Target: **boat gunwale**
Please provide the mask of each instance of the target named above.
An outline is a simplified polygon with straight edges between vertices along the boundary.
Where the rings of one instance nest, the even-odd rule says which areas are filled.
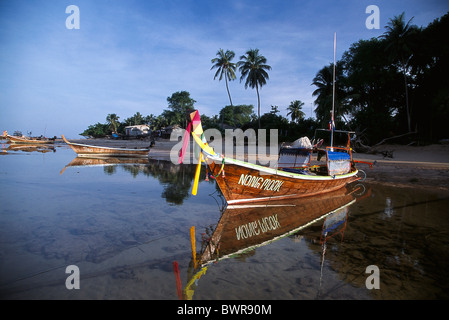
[[[77,156],[81,158],[105,159],[113,157],[122,158],[128,157],[126,158],[144,158],[148,157],[148,154],[137,154],[131,153],[127,154],[119,153],[120,154],[112,153],[94,153],[96,152],[88,153],[78,153],[77,151]]]
[[[63,140],[70,146],[75,146],[91,148],[95,148],[109,150],[125,151],[136,152],[143,151],[141,152],[150,151],[150,148],[135,149],[125,148],[110,147],[102,146],[89,145],[85,144],[75,143],[69,141],[63,136],[62,135]],[[95,154],[95,152],[87,152],[85,153],[81,153],[84,154]]]
[[[75,143],[70,142],[69,145],[79,146],[81,147],[96,148],[109,150],[128,151],[149,151],[150,149],[151,148],[133,149],[127,148],[109,147],[103,146],[87,145],[83,144]]]
[[[346,185],[341,185],[331,188],[325,192],[321,191],[311,193],[303,194],[298,194],[296,193],[288,195],[272,196],[267,196],[255,198],[246,198],[226,200],[228,205],[232,205],[242,203],[257,202],[272,201],[283,200],[303,198],[316,196],[324,193],[336,191],[344,187]],[[351,183],[356,181],[360,178],[356,178],[355,180],[348,182]]]
[[[348,178],[354,176],[358,174],[358,170],[356,167],[355,170],[345,174],[340,175],[328,176],[308,175],[299,173],[289,172],[284,171],[278,168],[267,167],[260,165],[250,163],[232,158],[228,158],[224,157],[224,163],[226,163],[244,167],[249,168],[255,170],[266,172],[267,174],[271,174],[289,178],[305,180],[324,180],[324,181],[328,180],[343,179]],[[218,158],[211,156],[209,156],[210,159],[219,162]]]
[[[52,139],[46,138],[42,138],[36,139],[29,137],[20,137],[8,135],[4,135],[3,138],[4,136],[6,140],[9,140],[10,144],[54,144],[54,140]]]

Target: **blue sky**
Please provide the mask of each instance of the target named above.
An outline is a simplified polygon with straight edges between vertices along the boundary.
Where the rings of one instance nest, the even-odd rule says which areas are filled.
[[[345,1],[325,0],[229,0],[225,1],[207,0],[89,0],[44,0],[0,0],[0,130],[30,132],[34,135],[58,136],[63,135],[74,139],[91,124],[99,122],[104,123],[108,113],[115,113],[123,120],[138,112],[144,115],[159,115],[167,106],[167,99],[173,92],[185,90],[189,92],[201,114],[212,116],[229,103],[224,81],[213,80],[214,73],[211,62],[219,48],[233,50],[236,54],[235,63],[249,48],[258,48],[272,68],[269,81],[261,90],[261,113],[268,112],[271,105],[277,105],[285,117],[291,100],[302,100],[305,104],[303,108],[307,116],[311,115],[314,88],[310,83],[319,70],[333,61],[333,35],[337,32],[337,59],[356,41],[381,35],[389,19],[404,12],[407,20],[414,17],[413,24],[424,26],[449,11],[449,0],[368,0],[349,0]],[[233,104],[253,104],[257,109],[257,98],[255,90],[245,87],[238,79],[229,84]],[[366,29],[365,22],[369,15],[365,12],[367,5],[377,5],[380,11],[380,29]],[[66,29],[66,20],[69,16],[65,9],[70,5],[76,5],[80,12],[80,29]]]

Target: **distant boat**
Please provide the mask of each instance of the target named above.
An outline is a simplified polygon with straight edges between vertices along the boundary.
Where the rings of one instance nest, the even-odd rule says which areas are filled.
[[[108,157],[147,157],[151,148],[134,149],[126,148],[107,147],[90,145],[69,142],[63,135],[61,135],[62,139],[77,153],[79,157],[93,157],[97,158]]]
[[[7,134],[3,136],[8,139],[11,144],[34,144],[32,145],[41,144],[53,144],[55,139],[53,138],[42,138],[22,137],[7,135]]]

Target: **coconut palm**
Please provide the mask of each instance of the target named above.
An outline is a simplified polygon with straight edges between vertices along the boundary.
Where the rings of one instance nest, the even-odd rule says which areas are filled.
[[[231,106],[233,106],[231,96],[229,90],[228,84],[228,80],[230,81],[236,79],[235,71],[236,69],[236,64],[230,61],[235,57],[235,52],[228,50],[224,51],[223,49],[219,49],[216,54],[217,58],[211,59],[211,63],[215,64],[210,68],[212,69],[217,68],[214,78],[214,81],[219,75],[219,81],[221,81],[224,75],[226,86],[227,92],[229,97]]]
[[[306,114],[302,111],[302,107],[304,104],[303,102],[299,100],[294,100],[296,101],[292,101],[287,109],[288,111],[287,116],[289,116],[290,115],[293,122],[298,122],[298,121],[303,119],[305,115]]]
[[[316,98],[314,102],[316,107],[315,112],[317,118],[322,125],[330,121],[330,113],[332,109],[333,93],[333,62],[331,64],[322,68],[316,75],[313,80],[312,84],[318,88],[311,94]],[[344,77],[343,74],[343,65],[339,60],[336,64],[335,77],[336,84],[335,97],[335,108],[336,110],[340,109],[339,115],[335,115],[335,120],[343,115],[344,110],[341,109],[344,105],[345,94],[342,82]]]
[[[259,55],[259,49],[251,49],[246,52],[246,55],[242,55],[239,62],[237,64],[241,73],[240,81],[246,78],[245,89],[249,86],[256,89],[258,100],[258,124],[260,129],[260,103],[259,88],[266,84],[266,82],[269,78],[267,70],[271,70],[271,66],[266,64],[267,60],[263,55]]]
[[[419,29],[415,26],[410,24],[413,18],[413,16],[406,24],[404,16],[405,12],[391,19],[385,28],[387,31],[379,38],[386,40],[386,49],[393,63],[398,63],[404,77],[406,108],[408,127],[409,132],[411,132],[411,120],[408,97],[408,85],[407,74],[409,71],[409,63],[412,56],[412,52],[409,39],[411,35]]]
[[[106,120],[111,127],[113,132],[117,132],[118,126],[118,121],[119,117],[114,113],[112,114],[108,114],[106,118]]]
[[[329,113],[332,109],[333,89],[333,64],[322,68],[316,75],[313,80],[312,85],[316,86],[317,88],[312,94],[316,99],[314,103],[316,107],[315,111],[318,121],[319,119],[322,125],[330,120]]]

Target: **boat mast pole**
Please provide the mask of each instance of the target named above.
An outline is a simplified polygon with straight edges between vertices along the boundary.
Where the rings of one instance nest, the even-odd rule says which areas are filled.
[[[334,118],[335,98],[335,79],[336,59],[336,31],[334,34],[334,52],[333,59],[334,57],[333,68],[333,98],[332,103],[331,122],[331,149],[333,146],[333,142],[334,122]]]

